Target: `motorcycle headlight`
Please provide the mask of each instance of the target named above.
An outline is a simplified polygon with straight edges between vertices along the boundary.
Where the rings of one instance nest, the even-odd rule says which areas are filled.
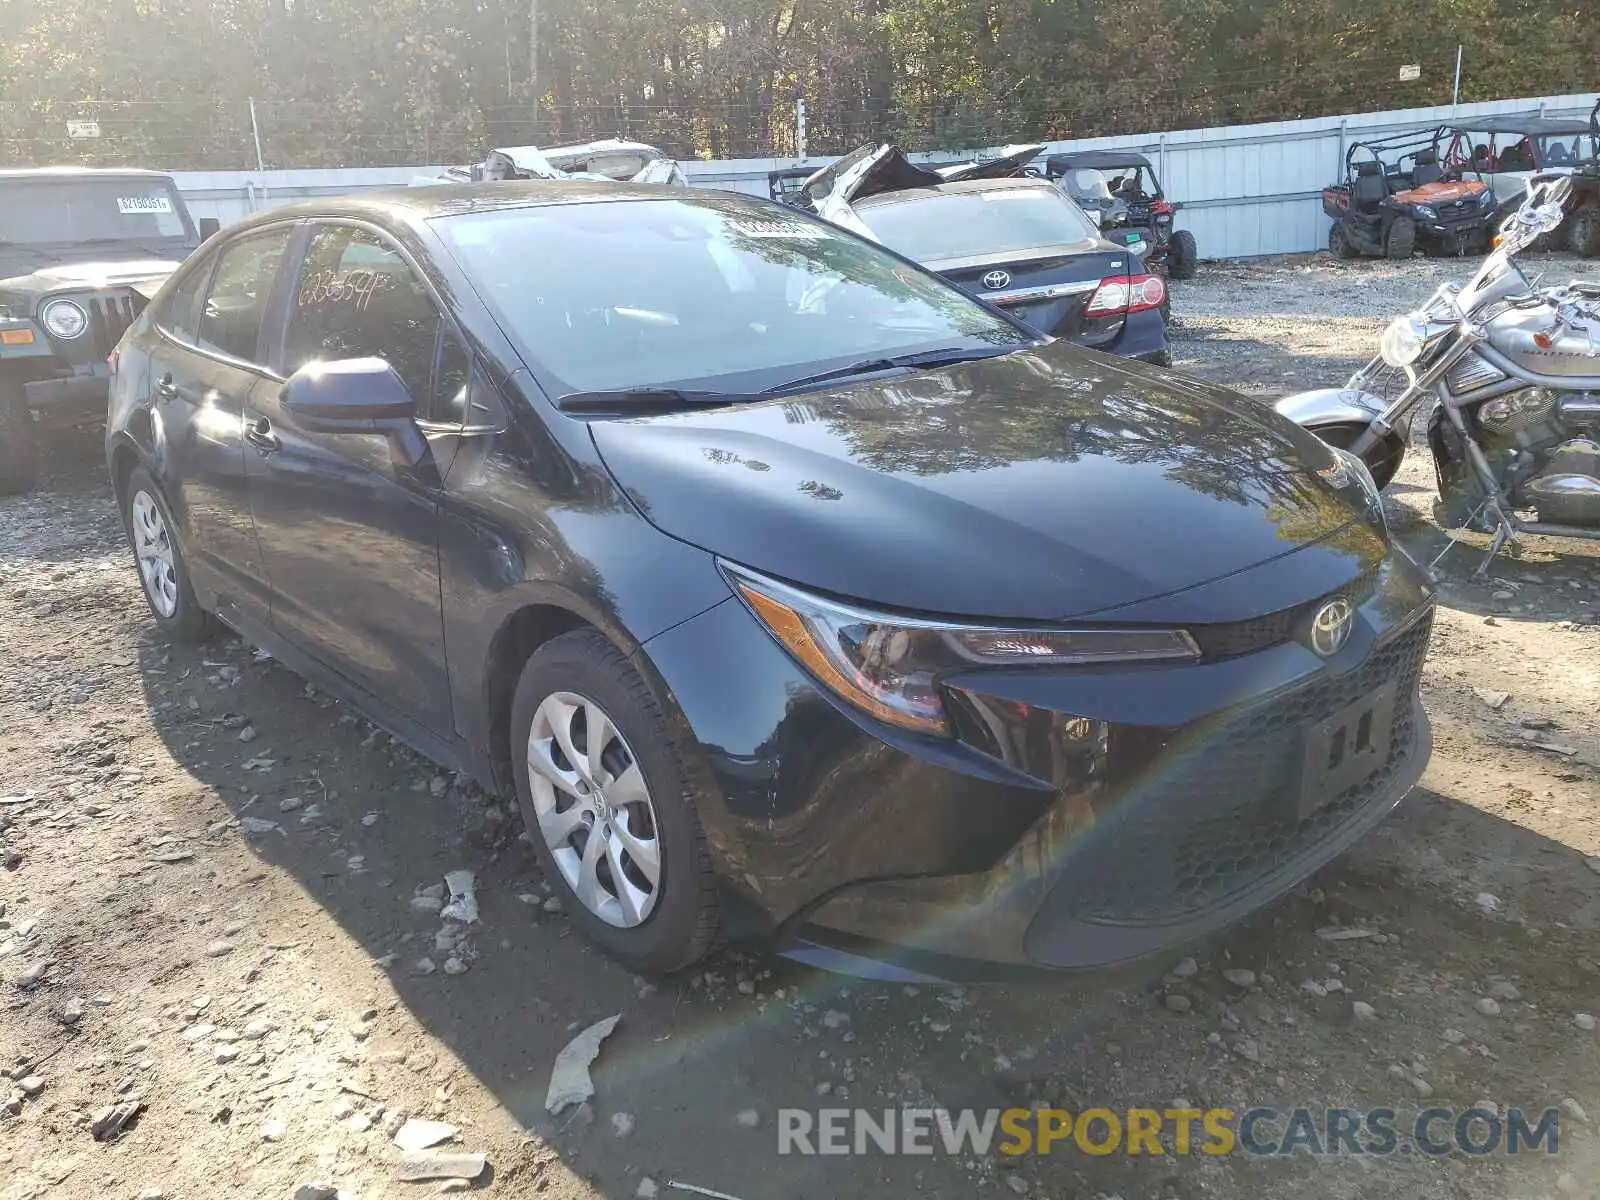
[[[1418,214],[1426,219],[1432,220],[1437,218],[1437,213],[1435,207],[1428,205],[1418,205],[1417,210]]]
[[[1172,629],[1034,629],[938,622],[885,614],[819,596],[724,563],[723,568],[739,596],[776,641],[830,691],[859,710],[890,724],[923,733],[946,735],[951,730],[941,697],[941,676],[988,666],[1051,665],[1062,666],[1198,659],[1199,649],[1187,631]]]
[[[1380,338],[1380,355],[1389,366],[1398,368],[1408,366],[1417,361],[1427,344],[1429,330],[1426,322],[1414,314],[1397,318],[1386,329]]]
[[[41,310],[40,319],[48,331],[53,335],[64,340],[73,340],[85,333],[89,319],[82,307],[70,300],[59,299],[48,302]]]

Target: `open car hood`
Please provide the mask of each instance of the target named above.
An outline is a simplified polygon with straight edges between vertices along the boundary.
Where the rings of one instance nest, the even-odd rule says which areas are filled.
[[[881,193],[937,186],[944,183],[987,178],[1001,178],[1015,175],[1045,147],[1041,144],[1007,146],[996,159],[955,164],[941,168],[925,168],[911,162],[899,147],[886,143],[864,145],[811,175],[800,190],[821,217],[875,240],[875,235],[855,216],[851,206],[861,199]]]
[[[440,178],[415,178],[411,186],[490,179],[529,179],[648,183],[688,185],[680,164],[656,146],[616,139],[606,139],[585,144],[544,148],[533,146],[501,147],[490,150],[483,164],[448,168]]]

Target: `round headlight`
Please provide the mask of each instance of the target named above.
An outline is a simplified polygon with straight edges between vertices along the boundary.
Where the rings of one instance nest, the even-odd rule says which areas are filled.
[[[41,312],[41,320],[48,331],[56,337],[66,340],[76,339],[84,333],[88,325],[88,317],[82,307],[70,300],[60,299],[46,303]]]
[[[1426,342],[1426,327],[1418,318],[1408,315],[1396,319],[1385,329],[1380,341],[1380,353],[1385,363],[1393,367],[1405,367],[1415,362],[1420,356]]]

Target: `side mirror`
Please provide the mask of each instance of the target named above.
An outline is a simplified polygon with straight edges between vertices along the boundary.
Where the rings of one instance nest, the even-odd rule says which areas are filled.
[[[316,432],[383,432],[394,425],[414,419],[415,405],[406,386],[385,360],[379,358],[354,359],[311,363],[290,377],[283,388],[281,398],[288,411],[305,430]]]
[[[415,422],[416,406],[407,386],[384,359],[373,357],[310,363],[290,377],[279,394],[285,409],[306,432],[337,434],[379,434],[387,436],[394,465],[414,471],[432,467],[431,447]]]
[[[220,219],[215,217],[199,217],[198,222],[198,231],[203,242],[220,231],[221,225]]]

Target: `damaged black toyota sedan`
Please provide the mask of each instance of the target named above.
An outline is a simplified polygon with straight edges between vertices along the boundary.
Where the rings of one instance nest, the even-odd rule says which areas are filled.
[[[1420,776],[1431,744],[1417,689],[1434,606],[1424,573],[1388,540],[1378,495],[1361,463],[1236,394],[1048,339],[865,238],[769,202],[709,192],[570,182],[482,184],[319,201],[266,212],[225,231],[174,276],[121,343],[112,393],[108,461],[154,620],[173,636],[200,637],[221,621],[440,762],[518,800],[541,865],[579,930],[634,969],[665,971],[693,962],[722,938],[763,941],[795,957],[843,970],[923,979],[1110,964],[1178,945],[1270,901],[1374,827]]]

